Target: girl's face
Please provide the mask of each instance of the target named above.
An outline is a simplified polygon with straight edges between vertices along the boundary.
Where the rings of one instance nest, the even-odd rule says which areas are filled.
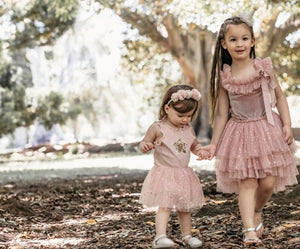
[[[179,128],[184,126],[191,122],[192,116],[194,112],[194,110],[192,110],[186,113],[181,113],[177,112],[174,108],[168,105],[165,105],[165,112],[167,113],[167,117],[171,124]]]
[[[246,24],[241,24],[237,25],[230,25],[228,26],[225,34],[225,38],[222,42],[222,48],[227,49],[232,58],[233,62],[235,60],[248,59],[250,54],[251,49],[254,45],[255,40],[251,35],[251,33],[249,29]]]

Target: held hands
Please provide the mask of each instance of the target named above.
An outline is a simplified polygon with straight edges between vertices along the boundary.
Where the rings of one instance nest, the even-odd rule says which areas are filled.
[[[142,153],[146,153],[153,149],[154,149],[154,144],[150,142],[141,141],[139,147],[139,148]]]
[[[211,144],[210,145],[204,146],[199,146],[199,148],[197,148],[197,156],[198,156],[197,160],[210,160],[214,157],[216,150],[216,146]]]

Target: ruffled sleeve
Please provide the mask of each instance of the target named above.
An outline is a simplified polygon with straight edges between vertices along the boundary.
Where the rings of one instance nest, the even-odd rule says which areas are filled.
[[[265,57],[267,58],[261,59],[259,58],[255,59],[254,64],[255,62],[255,66],[260,75],[270,78],[270,82],[269,83],[270,87],[274,89],[276,87],[276,83],[272,79],[271,75],[273,75],[273,67],[272,62],[270,57]]]
[[[273,74],[273,67],[272,62],[270,57],[267,57],[263,59],[259,59],[259,58],[255,60],[255,66],[259,73],[262,77],[262,79],[267,79],[268,90],[270,95],[271,101],[270,99],[271,105],[274,108],[276,104],[276,98],[274,89],[275,89],[277,85],[272,76]]]
[[[272,62],[270,57],[268,57],[264,59],[259,59],[259,58],[254,61],[255,64],[254,64],[258,72],[261,77],[259,79],[261,85],[266,114],[268,122],[273,125],[274,125],[274,121],[272,113],[272,107],[275,107],[276,103],[276,98],[275,93],[276,81],[275,83],[273,76],[272,78],[273,73],[273,69]]]

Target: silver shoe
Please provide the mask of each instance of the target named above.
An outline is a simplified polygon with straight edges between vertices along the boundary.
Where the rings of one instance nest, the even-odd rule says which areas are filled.
[[[202,241],[195,237],[192,237],[191,235],[187,235],[182,238],[183,242],[184,245],[188,245],[191,248],[198,248],[202,246]]]
[[[174,244],[174,243],[171,239],[167,238],[168,237],[164,234],[156,236],[153,242],[153,247],[154,249],[167,248],[173,248]]]

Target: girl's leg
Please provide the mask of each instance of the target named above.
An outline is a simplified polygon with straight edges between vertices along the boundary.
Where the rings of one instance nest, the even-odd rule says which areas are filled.
[[[183,237],[191,234],[191,213],[189,212],[182,212],[178,211],[178,215],[180,226],[181,232]]]
[[[167,238],[166,234],[167,226],[171,210],[166,208],[159,208],[156,215],[155,221],[156,231],[156,235],[152,244],[153,248],[171,248],[174,246],[174,242],[171,239]]]
[[[262,225],[263,224],[259,225],[261,223],[262,219],[262,210],[264,206],[265,205],[272,195],[274,187],[275,181],[275,177],[273,176],[268,176],[262,179],[259,179],[259,185],[256,192],[256,202],[255,209],[254,222],[256,227],[260,226],[259,227],[257,231],[257,235],[260,237],[262,234],[264,229]]]
[[[256,201],[255,210],[262,210],[267,201],[269,200],[272,195],[274,187],[275,181],[275,177],[273,176],[267,176],[267,177],[260,179],[259,178],[258,187],[256,191]]]
[[[156,214],[155,222],[156,230],[156,235],[159,235],[166,234],[167,226],[168,223],[171,210],[166,208],[159,208]]]
[[[182,234],[182,239],[185,245],[189,245],[192,248],[198,248],[202,245],[202,241],[195,237],[192,237],[191,232],[191,213],[189,212],[182,212],[178,211],[178,215],[179,219],[180,227]]]
[[[253,178],[249,178],[249,179],[242,180],[240,184],[239,203],[239,208],[243,224],[245,229],[251,228],[255,228],[254,219],[254,213],[256,202],[256,192],[258,185],[258,180]],[[248,239],[257,239],[257,236],[256,231],[249,231],[245,233],[245,237]]]

